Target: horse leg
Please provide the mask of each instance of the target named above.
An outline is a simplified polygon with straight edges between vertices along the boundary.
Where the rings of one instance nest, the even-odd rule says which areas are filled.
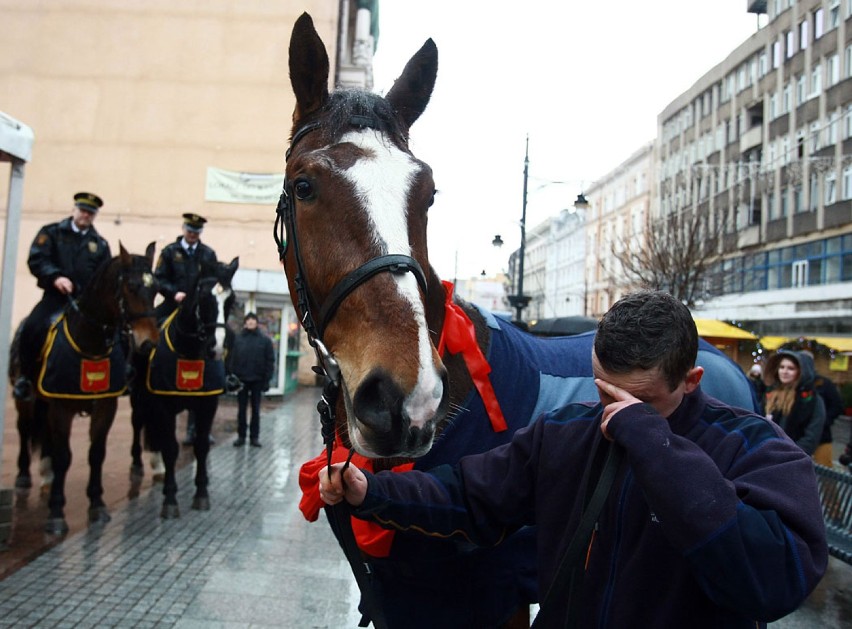
[[[208,489],[209,478],[207,468],[207,460],[210,448],[209,436],[211,431],[213,421],[218,405],[218,396],[209,396],[201,399],[198,404],[196,415],[196,432],[197,436],[195,442],[196,468],[195,484],[196,490],[192,504],[192,509],[205,511],[210,509],[210,503]]]
[[[18,473],[15,483],[15,487],[19,494],[27,494],[32,486],[32,481],[30,472],[32,435],[31,433],[32,411],[32,404],[27,402],[16,400],[15,404],[18,413],[17,422],[17,428],[19,436],[19,452],[17,461]]]
[[[138,496],[139,490],[139,486],[144,475],[144,467],[142,459],[142,430],[144,425],[142,415],[142,405],[138,394],[134,392],[130,395],[131,403],[131,419],[132,433],[131,456],[132,460],[130,470],[131,489],[136,484],[136,489],[135,493],[132,497]]]
[[[179,447],[176,437],[176,413],[171,409],[163,409],[162,420],[159,424],[161,431],[159,445],[165,467],[165,472],[163,484],[163,491],[164,499],[160,516],[164,519],[172,519],[180,517],[179,508],[176,495],[177,489],[175,470]]]
[[[117,410],[117,399],[113,397],[99,400],[94,403],[91,414],[89,460],[90,474],[87,489],[87,495],[90,503],[88,515],[89,523],[107,523],[111,518],[107,511],[103,498],[102,469],[106,454],[107,438]]]
[[[71,463],[72,457],[70,446],[70,433],[74,412],[63,408],[57,403],[50,403],[48,411],[48,439],[50,443],[51,459],[54,477],[50,487],[48,503],[49,514],[45,529],[49,535],[63,535],[67,533],[69,528],[64,517],[64,508],[66,501],[64,493],[64,485],[67,473]]]

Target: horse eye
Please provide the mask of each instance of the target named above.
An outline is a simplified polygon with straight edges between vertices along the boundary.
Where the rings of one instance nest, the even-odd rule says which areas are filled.
[[[311,184],[307,180],[303,179],[298,179],[294,184],[294,192],[297,199],[301,200],[305,200],[309,198],[313,195],[313,188]]]
[[[428,204],[428,207],[432,207],[435,201],[435,196],[437,192],[437,190],[433,190],[432,193],[431,197]]]

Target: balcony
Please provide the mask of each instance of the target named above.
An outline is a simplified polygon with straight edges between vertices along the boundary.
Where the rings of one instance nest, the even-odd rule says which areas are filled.
[[[740,153],[742,154],[754,148],[762,145],[762,126],[755,126],[740,136]]]

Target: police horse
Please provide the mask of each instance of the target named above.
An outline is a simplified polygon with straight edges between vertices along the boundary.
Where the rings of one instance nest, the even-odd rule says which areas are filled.
[[[102,498],[102,468],[106,453],[107,437],[115,416],[118,397],[126,391],[127,351],[155,344],[159,336],[152,304],[157,290],[152,271],[155,243],[149,243],[144,256],[130,254],[120,243],[120,253],[100,266],[82,294],[68,305],[51,326],[39,359],[34,398],[30,400],[16,400],[20,446],[16,487],[25,491],[31,486],[30,453],[41,448],[43,473],[53,470],[48,501],[49,515],[45,530],[51,535],[67,534],[68,526],[64,516],[66,475],[71,463],[70,437],[72,421],[77,414],[90,416],[89,480],[87,487],[89,523],[107,522],[110,518]],[[10,374],[19,369],[18,342],[10,348]]]
[[[162,519],[179,518],[175,470],[179,449],[176,437],[176,416],[185,409],[195,414],[194,454],[196,459],[195,492],[191,508],[198,510],[209,510],[207,459],[210,448],[209,437],[218,405],[219,396],[225,389],[224,353],[228,311],[234,300],[231,281],[238,267],[238,257],[229,264],[217,263],[215,268],[201,268],[198,278],[181,304],[161,325],[159,342],[149,355],[136,358],[134,366],[136,375],[131,397],[133,434],[131,479],[142,474],[141,446],[143,435],[148,449],[162,455],[164,467]]]
[[[318,517],[317,471],[329,461],[351,460],[366,469],[426,469],[503,444],[542,412],[570,401],[598,400],[591,369],[592,334],[542,340],[453,296],[453,284],[442,282],[428,262],[427,219],[436,194],[430,167],[413,155],[408,146],[409,129],[426,108],[437,76],[437,48],[430,39],[414,54],[385,98],[358,90],[328,91],[329,62],[326,50],[306,13],[295,22],[289,49],[289,75],[296,99],[283,191],[277,210],[275,233],[293,301],[327,382],[319,407],[331,452],[304,464],[299,477],[303,492],[301,507],[308,520]],[[328,515],[332,528],[345,549],[362,592],[362,608],[377,626],[529,626],[529,604],[537,601],[533,530],[524,527],[494,548],[478,549],[457,540],[436,539],[405,531],[384,531],[362,522],[334,513]],[[723,358],[718,371],[749,399],[748,384],[738,367]],[[485,159],[470,146],[471,159]]]

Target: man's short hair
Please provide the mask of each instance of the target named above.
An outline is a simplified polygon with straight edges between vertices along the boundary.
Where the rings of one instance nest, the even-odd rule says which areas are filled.
[[[248,321],[250,319],[257,321],[258,319],[257,314],[253,312],[248,312],[244,317],[244,322]]]
[[[603,317],[598,327],[593,347],[598,361],[606,372],[624,374],[639,369],[645,370],[658,368],[672,390],[682,382],[697,360],[698,338],[696,326],[689,309],[669,294],[661,291],[641,291],[626,296],[615,303]]]

